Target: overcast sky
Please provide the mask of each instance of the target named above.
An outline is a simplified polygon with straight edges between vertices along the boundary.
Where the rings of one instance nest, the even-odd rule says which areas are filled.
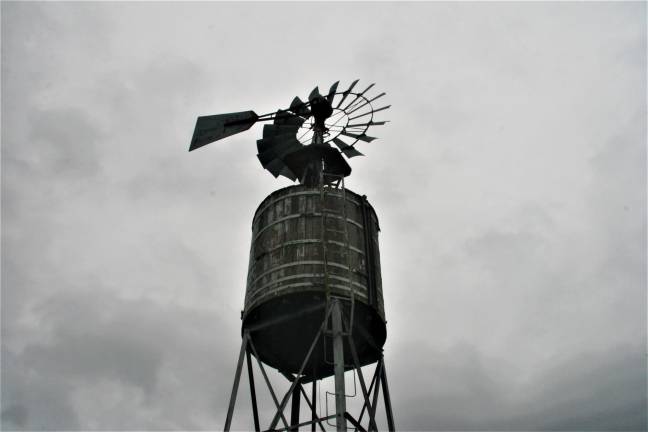
[[[347,187],[368,197],[380,217],[383,283],[388,329],[385,354],[398,430],[646,430],[646,3],[102,3],[2,3],[2,430],[221,430],[238,353],[252,214],[264,196],[290,182],[273,178],[255,159],[260,127],[190,153],[186,152],[197,116],[252,109],[260,113],[286,107],[295,95],[305,98],[316,84],[325,89],[338,79],[342,88],[357,78],[387,93],[389,124],[371,131],[381,139],[358,145],[366,158],[354,158]],[[235,427],[250,428],[249,396],[241,393]]]

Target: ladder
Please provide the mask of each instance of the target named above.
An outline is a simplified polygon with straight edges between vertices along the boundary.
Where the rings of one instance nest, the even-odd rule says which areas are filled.
[[[327,305],[332,295],[330,287],[329,260],[328,252],[329,236],[330,233],[342,234],[343,238],[345,263],[346,269],[346,278],[348,283],[349,293],[348,297],[335,296],[341,300],[350,302],[350,319],[348,327],[350,335],[352,333],[355,301],[355,290],[353,284],[351,264],[351,251],[349,239],[347,216],[347,205],[345,184],[343,175],[326,173],[322,170],[320,173],[320,180],[319,184],[320,194],[321,237],[323,264],[323,277],[327,301]],[[334,197],[342,201],[341,209],[326,207],[327,197]],[[342,230],[333,229],[329,227],[327,222],[330,218],[341,219],[342,223]]]

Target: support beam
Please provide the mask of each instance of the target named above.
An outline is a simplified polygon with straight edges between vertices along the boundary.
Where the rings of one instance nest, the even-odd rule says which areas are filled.
[[[292,394],[291,415],[291,424],[292,428],[290,430],[294,432],[298,431],[298,427],[300,415],[300,402],[301,394],[300,392],[301,388],[301,384],[297,382],[297,386],[293,390]],[[299,378],[296,379],[299,380]]]
[[[346,413],[345,414],[345,418],[360,432],[367,432],[356,419],[354,419],[348,412]]]
[[[311,419],[313,422],[311,426],[311,432],[315,432],[316,431],[315,424],[315,420],[318,419],[317,413],[316,410],[316,396],[317,398],[316,390],[316,386],[317,384],[315,379],[313,379],[312,384],[312,396],[311,415]],[[322,432],[324,430],[320,421],[320,428],[322,428]]]
[[[260,428],[258,411],[256,394],[255,387],[252,364],[250,351],[248,347],[246,350],[246,361],[248,370],[248,374],[250,389],[251,398],[253,413],[253,417],[255,429],[255,432],[260,432]]]
[[[383,365],[381,373],[381,382],[382,380],[385,408],[387,417],[389,432],[395,432],[395,427],[392,408],[389,390],[387,378],[386,373],[386,369],[384,363],[384,358],[383,361]]]
[[[344,415],[346,411],[346,401],[344,375],[344,343],[342,325],[342,314],[340,302],[337,299],[332,302],[332,321],[333,343],[333,355],[334,361],[335,383],[336,415],[336,426],[337,432],[346,432],[346,419]]]
[[[377,409],[378,396],[380,392],[380,385],[381,381],[376,379],[376,383],[373,395],[372,406],[374,410],[375,413]],[[383,367],[382,360],[379,360],[376,367],[379,371],[378,370],[379,374],[382,374],[382,369]]]
[[[235,374],[235,377],[231,394],[230,399],[224,430],[226,432],[230,430],[238,390],[244,357],[247,348],[248,338],[248,333],[246,332],[243,337]]]

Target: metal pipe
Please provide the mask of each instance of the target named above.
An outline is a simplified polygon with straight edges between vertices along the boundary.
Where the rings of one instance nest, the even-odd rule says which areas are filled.
[[[246,354],[248,373],[253,414],[254,425],[255,427],[255,432],[260,432],[260,428],[258,411],[256,395],[254,379],[251,357],[250,350],[246,348]]]
[[[336,428],[338,432],[346,432],[346,419],[344,416],[346,409],[344,373],[344,345],[342,325],[342,315],[339,300],[335,299],[332,306],[332,320],[333,342],[333,353],[334,361],[335,383],[336,415]]]
[[[383,387],[384,400],[385,404],[386,412],[388,423],[388,427],[390,432],[395,432],[395,426],[389,390],[386,373],[386,369],[383,357],[382,361],[383,363],[381,373],[381,379]]]
[[[313,378],[312,385],[312,396],[311,415],[311,419],[313,422],[311,426],[311,432],[315,432],[316,428],[315,427],[315,421],[318,417],[317,418],[316,405],[316,385],[317,381]],[[322,426],[320,422],[320,426],[322,429]]]
[[[301,395],[300,393],[301,385],[299,382],[293,390],[292,394],[291,415],[291,431],[298,431],[299,427],[300,407],[300,399]],[[296,380],[300,380],[297,377]]]
[[[236,399],[237,394],[239,385],[242,368],[243,361],[247,346],[248,339],[248,335],[246,331],[243,337],[239,357],[237,364],[234,382],[231,394],[230,399],[224,430],[226,432],[230,430]]]

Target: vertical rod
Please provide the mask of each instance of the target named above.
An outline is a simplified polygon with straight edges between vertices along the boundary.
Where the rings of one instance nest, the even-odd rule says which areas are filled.
[[[386,373],[386,368],[384,364],[384,358],[383,361],[383,365],[381,373],[381,378],[383,389],[384,399],[388,423],[388,427],[390,432],[395,432],[395,427],[391,402],[389,390]]]
[[[244,357],[246,351],[248,339],[248,334],[244,333],[239,356],[235,374],[234,382],[231,394],[230,399],[224,430],[226,432],[230,430],[237,395],[240,379]]]
[[[333,301],[332,312],[333,349],[335,382],[336,414],[336,423],[338,432],[346,432],[346,419],[344,416],[346,412],[345,388],[344,375],[344,342],[342,334],[342,314],[340,308],[340,303],[337,299]]]
[[[300,391],[301,387],[301,383],[300,383],[292,390],[291,418],[291,427],[290,431],[298,431],[299,427],[300,409],[300,401],[301,395]],[[296,380],[300,380],[297,377]]]
[[[316,431],[315,422],[317,418],[316,405],[316,395],[317,397],[316,390],[316,379],[313,379],[312,384],[312,393],[311,400],[312,398],[311,412],[311,419],[313,422],[311,425],[311,432],[315,432]]]
[[[260,432],[260,426],[258,412],[257,401],[255,387],[253,372],[250,350],[249,351],[249,347],[246,351],[246,356],[248,372],[249,381],[253,413],[253,417],[255,429],[255,432]]]

